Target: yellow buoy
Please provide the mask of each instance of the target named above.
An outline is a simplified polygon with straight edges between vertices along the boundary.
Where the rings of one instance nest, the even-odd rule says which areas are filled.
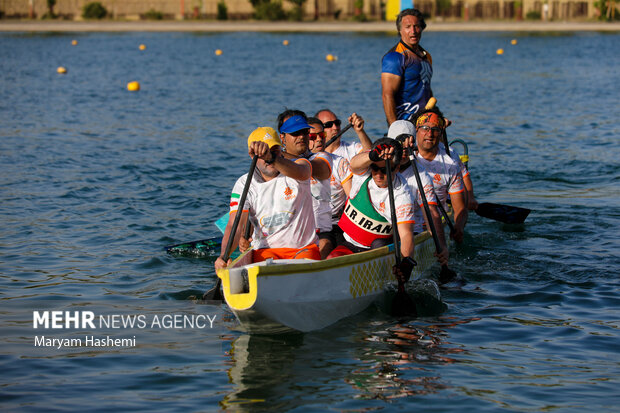
[[[518,39],[512,39],[511,42],[512,45],[516,45],[518,43],[517,40]]]
[[[499,55],[503,55],[504,51],[502,48],[498,48],[500,49],[497,49],[496,53]]]
[[[222,50],[220,49],[216,49],[215,51],[215,55],[217,55],[218,56],[223,54]]]
[[[61,74],[65,74],[67,73],[67,69],[61,66],[57,68],[57,73]]]
[[[127,90],[130,91],[138,91],[140,90],[140,86],[139,82],[135,81],[134,81],[127,83]]]
[[[139,45],[139,50],[144,51],[142,50],[146,50],[146,46],[144,44],[140,44],[142,45]]]
[[[289,46],[289,41],[288,40],[284,40],[283,43],[283,45],[287,46],[288,44]]]
[[[78,41],[76,40],[72,40],[71,44],[74,46],[76,46],[78,43]]]
[[[327,54],[326,56],[326,60],[331,62],[333,61],[337,61],[337,56],[331,54]]]

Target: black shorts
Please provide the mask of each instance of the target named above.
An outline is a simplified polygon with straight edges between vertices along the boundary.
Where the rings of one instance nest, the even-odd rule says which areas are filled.
[[[333,225],[331,230],[329,231],[320,232],[318,235],[320,240],[325,239],[329,240],[334,247],[338,245],[344,241],[343,232],[341,228],[337,225]]]

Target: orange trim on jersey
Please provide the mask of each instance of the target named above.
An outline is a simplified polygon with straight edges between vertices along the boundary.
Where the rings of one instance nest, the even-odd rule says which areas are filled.
[[[456,194],[466,191],[465,190],[464,188],[463,190],[455,192],[448,192],[449,195]]]
[[[319,159],[323,161],[327,164],[329,168],[330,174],[331,176],[332,170],[331,166],[329,162],[325,159],[321,157],[318,157],[318,156],[314,158],[314,160]]]
[[[341,185],[342,184],[351,179],[352,179],[353,175],[353,172],[351,172],[345,179],[341,181]]]
[[[397,225],[402,224],[409,224],[407,223],[415,224],[415,222],[413,219],[412,221],[408,221],[398,222],[397,220]]]
[[[237,209],[229,211],[229,215],[233,213],[234,211],[235,213],[239,210]],[[246,212],[249,212],[249,210],[242,210],[242,214]]]

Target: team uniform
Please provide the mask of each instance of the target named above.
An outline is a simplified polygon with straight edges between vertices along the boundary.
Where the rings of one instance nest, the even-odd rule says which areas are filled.
[[[392,235],[392,223],[388,188],[379,188],[372,178],[371,174],[368,172],[362,175],[353,175],[352,186],[349,199],[339,223],[344,233],[344,240],[358,249],[362,250],[371,248],[376,240],[384,240],[387,245]],[[400,174],[396,174],[393,187],[397,224],[409,223],[413,224],[415,220],[414,213],[414,202],[407,183]]]
[[[342,185],[353,176],[350,167],[349,161],[345,158],[335,154],[331,154],[333,165],[330,181],[331,197],[330,201],[331,213],[331,221],[332,225],[337,225],[345,205],[347,197]]]
[[[435,158],[431,161],[426,160],[418,154],[416,155],[418,163],[427,171],[431,178],[436,195],[438,200],[446,210],[448,209],[447,200],[449,195],[460,193],[465,191],[461,170],[462,164],[446,154],[445,150],[439,150]]]
[[[332,227],[331,191],[331,179],[318,180],[314,178],[310,178],[311,187],[311,191],[313,199],[313,207],[316,224],[316,227],[319,232],[330,231]],[[310,155],[309,160],[320,159],[328,164],[330,169],[330,178],[333,177],[333,169],[332,158],[329,153],[324,152],[321,152]]]
[[[361,143],[357,142],[347,142],[340,140],[340,146],[332,153],[346,159],[349,163],[351,159],[356,155],[361,152],[363,148]]]
[[[415,205],[415,209],[414,216],[415,218],[414,233],[419,233],[423,231],[424,217],[422,207],[423,209],[423,202],[419,190],[415,174],[413,170],[413,166],[409,165],[409,167],[403,171],[398,172],[407,182],[409,189],[414,197]],[[437,198],[433,186],[432,180],[426,170],[420,165],[418,165],[418,169],[421,181],[424,188],[424,192],[429,205],[437,205]]]
[[[253,254],[253,262],[261,261],[269,257],[280,258],[278,249],[287,253],[291,250],[302,249],[295,258],[304,258],[321,259],[318,250],[318,240],[311,196],[310,180],[299,181],[281,174],[266,182],[258,170],[256,171],[250,185],[243,211],[249,211],[250,220],[254,228],[252,245],[254,249]],[[247,173],[237,180],[232,191],[230,206],[230,213],[237,211],[239,207],[239,199],[247,179]]]
[[[424,109],[426,104],[432,95],[431,89],[432,67],[432,59],[429,53],[420,47],[420,55],[410,49],[401,40],[399,43],[386,53],[382,59],[382,73],[389,73],[401,77],[400,85],[395,97],[397,119],[409,120],[420,110]]]

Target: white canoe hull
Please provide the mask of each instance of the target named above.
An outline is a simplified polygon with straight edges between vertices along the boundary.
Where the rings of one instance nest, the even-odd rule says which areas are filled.
[[[251,253],[247,252],[234,261],[230,268],[218,271],[217,275],[221,278],[225,300],[240,322],[244,330],[253,333],[270,333],[294,330],[305,332],[324,328],[343,318],[357,314],[370,306],[374,301],[382,298],[386,285],[396,282],[391,270],[395,260],[392,245],[365,252],[321,261],[309,260],[272,260],[248,265]],[[435,261],[433,241],[427,232],[416,236],[416,260],[418,264],[412,275],[412,280],[418,279]]]

